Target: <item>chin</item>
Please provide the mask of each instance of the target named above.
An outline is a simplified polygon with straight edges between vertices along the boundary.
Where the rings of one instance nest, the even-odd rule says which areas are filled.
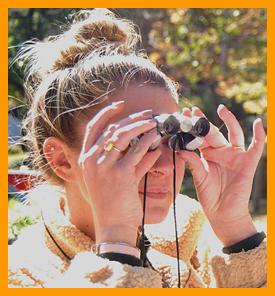
[[[157,206],[155,207],[151,207],[146,209],[145,224],[157,224],[162,222],[166,217],[168,213],[169,209],[169,207],[163,207]]]
[[[145,224],[156,224],[160,223],[165,219],[168,214],[172,201],[172,197],[171,194],[167,194],[166,196],[159,199],[157,198],[151,198],[148,196],[146,203],[145,220]],[[143,200],[143,194],[140,193],[140,197],[142,203]]]

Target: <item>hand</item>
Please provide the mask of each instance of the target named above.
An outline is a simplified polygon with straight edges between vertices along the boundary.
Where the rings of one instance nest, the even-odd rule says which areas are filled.
[[[142,223],[142,204],[139,197],[138,188],[139,182],[146,173],[153,165],[160,155],[160,150],[147,153],[149,147],[156,139],[156,123],[149,117],[152,117],[152,111],[150,110],[133,114],[128,117],[107,126],[106,126],[109,121],[123,110],[124,102],[117,102],[101,110],[87,125],[82,148],[78,162],[81,168],[87,198],[92,208],[95,227],[96,241],[98,243],[105,241],[122,241],[135,244],[138,226]],[[115,142],[115,147],[124,152],[120,152],[114,149],[108,152],[104,151],[104,145],[109,141]],[[138,143],[138,144],[127,149],[131,140],[142,133],[146,133]],[[99,136],[98,133],[101,129],[103,131]]]
[[[257,166],[262,154],[266,137],[262,123],[260,119],[255,120],[253,127],[253,138],[251,143],[247,150],[245,150],[244,135],[239,123],[233,114],[224,106],[220,105],[217,111],[219,116],[225,124],[228,130],[228,142],[216,126],[211,125],[209,134],[205,137],[203,145],[200,148],[201,158],[195,152],[183,151],[179,152],[180,157],[184,159],[189,166],[192,173],[198,199],[215,233],[224,245],[231,245],[256,233],[257,232],[250,215],[248,206],[252,188],[253,179]],[[183,114],[189,116],[205,116],[199,108],[195,107],[191,110],[184,108]]]

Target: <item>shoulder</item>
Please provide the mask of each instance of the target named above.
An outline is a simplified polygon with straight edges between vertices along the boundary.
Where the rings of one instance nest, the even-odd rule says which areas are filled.
[[[50,251],[45,244],[43,226],[40,222],[26,228],[14,243],[9,246],[8,254],[9,276],[9,287],[17,286],[28,287],[41,287],[46,282],[59,275],[61,271],[65,268],[64,262],[57,256]]]

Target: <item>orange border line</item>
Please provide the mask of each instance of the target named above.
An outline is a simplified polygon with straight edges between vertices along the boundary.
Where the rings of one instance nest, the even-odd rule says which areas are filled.
[[[275,97],[275,9],[273,1],[246,1],[224,0],[223,2],[214,0],[205,1],[201,0],[171,1],[167,3],[158,1],[137,1],[129,3],[128,1],[110,1],[106,0],[103,6],[111,8],[162,8],[175,7],[202,8],[268,8],[268,53],[267,57],[268,67],[267,71],[268,87],[268,144],[267,148],[268,154],[268,288],[264,289],[222,289],[222,293],[230,295],[233,293],[239,294],[248,293],[251,295],[265,294],[271,292],[274,288],[274,268],[272,263],[275,262],[273,253],[274,239],[272,233],[275,223],[274,213],[273,215],[275,201],[272,197],[274,190],[270,185],[275,176],[273,167],[274,153],[273,125],[272,122],[275,117],[273,104]],[[2,252],[0,252],[0,288],[3,293],[14,294],[20,293],[29,295],[38,291],[34,289],[7,289],[7,236],[3,235],[7,232],[8,223],[7,210],[7,170],[8,166],[7,155],[7,124],[8,104],[7,100],[8,92],[8,70],[7,72],[8,62],[7,46],[8,42],[8,8],[77,8],[102,7],[103,3],[100,1],[87,1],[83,0],[73,1],[56,0],[40,1],[29,0],[21,1],[12,1],[2,0],[0,5],[1,39],[2,44],[0,48],[1,58],[0,77],[2,102],[0,110],[1,114],[0,119],[1,136],[3,141],[0,146],[1,151],[0,155],[1,159],[0,182],[2,206],[0,207],[1,215],[1,224],[2,229],[0,237]],[[130,292],[131,294],[150,293],[165,294],[168,290],[158,289],[144,289],[140,290],[116,289],[93,289],[92,293],[109,293],[122,295]],[[183,291],[179,289],[170,289],[169,293],[175,294],[182,293],[192,294],[203,293],[221,293],[220,289],[205,289],[202,291],[199,289],[186,289]],[[68,294],[75,293],[74,289],[61,290],[53,289],[49,292],[56,294],[64,293]],[[84,294],[92,292],[86,289],[78,289],[77,293]],[[48,293],[49,289],[39,289],[39,293]]]

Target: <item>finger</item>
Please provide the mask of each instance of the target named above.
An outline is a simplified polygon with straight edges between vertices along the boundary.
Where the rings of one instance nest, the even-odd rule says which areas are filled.
[[[230,145],[226,139],[217,127],[210,122],[210,128],[209,132],[204,138],[205,141],[207,145],[204,145],[204,147],[209,147],[218,148],[227,146],[231,146]],[[202,146],[198,148],[201,150],[204,148]]]
[[[129,118],[120,121],[114,124],[110,124],[107,130],[100,137],[96,142],[92,144],[90,149],[85,154],[86,157],[92,157],[97,158],[101,155],[104,150],[104,146],[106,145],[108,141],[111,141],[116,142],[117,140],[117,136],[113,136],[117,133],[125,127],[125,128],[129,128],[136,122],[137,118],[140,118],[144,116],[147,112],[142,113],[141,111],[138,115],[132,117],[133,123],[132,121],[132,125],[126,125],[126,122],[130,122],[132,120]],[[114,148],[110,151],[108,153],[109,157],[110,155],[114,156],[116,155],[115,159],[117,159],[117,160],[122,157],[123,153],[126,148],[121,144],[119,143],[115,143],[115,150]],[[141,121],[137,124],[142,124],[143,122],[147,122],[151,123],[153,121],[151,120],[145,120]],[[105,160],[107,157],[107,155],[104,156],[106,157],[102,157],[101,160]],[[118,151],[120,149],[121,153]],[[130,145],[128,144],[127,148]]]
[[[124,101],[118,101],[109,105],[98,112],[87,124],[83,142],[81,154],[87,153],[95,141],[98,134],[100,130],[102,130],[104,125],[113,117],[120,113],[121,112],[124,106]]]
[[[152,118],[153,111],[150,109],[131,114],[128,117],[124,118],[121,120],[114,123],[110,124],[104,132],[103,134],[105,138],[109,137],[109,135],[114,133],[117,129],[127,125],[134,122],[140,121],[140,120]]]
[[[224,105],[220,104],[217,110],[218,116],[222,119],[226,126],[228,131],[228,139],[232,146],[236,146],[242,148],[244,151],[245,147],[245,144],[243,131],[238,121],[233,113],[229,110]]]
[[[192,116],[199,117],[207,118],[205,114],[196,106],[193,106],[192,109]]]
[[[230,145],[226,139],[217,127],[210,122],[210,129],[208,134],[204,137],[204,141],[203,145],[198,148],[201,150],[202,150],[210,146],[214,148],[216,148],[226,146],[230,146]],[[207,118],[203,112],[197,107],[193,107],[192,110],[192,115],[194,116]]]
[[[234,154],[239,156],[234,159],[237,161],[242,161],[241,158],[246,152],[244,151],[239,151],[239,149],[239,148],[226,147],[222,147],[216,148],[208,147],[201,152],[204,159],[210,162],[212,162],[224,166],[222,167],[232,168],[235,164],[230,156],[230,152]],[[238,150],[238,151],[234,151],[235,149]],[[237,152],[237,154],[234,153]]]
[[[192,113],[190,109],[186,107],[185,106],[182,110],[182,115],[190,117],[192,116]]]
[[[158,142],[161,140],[161,136],[158,134],[156,129],[153,129],[153,130],[143,136],[136,145],[132,146],[127,152],[125,156],[120,160],[125,166],[135,166],[141,161],[144,156],[148,151],[150,147],[154,142]]]
[[[139,183],[140,181],[144,176],[154,165],[160,156],[161,155],[161,151],[162,150],[158,149],[157,150],[146,153],[142,159],[136,167],[136,176]]]
[[[266,134],[263,125],[262,120],[259,118],[255,120],[253,124],[253,137],[251,143],[248,148],[246,152],[250,155],[251,159],[256,159],[257,163],[261,157],[264,147],[266,139]]]
[[[195,152],[189,151],[180,151],[176,154],[182,159],[186,162],[192,174],[195,186],[200,186],[208,175],[208,168],[207,164],[205,160],[199,157]]]
[[[126,150],[128,147],[132,139],[156,127],[156,121],[152,119],[148,120],[144,120],[132,123],[116,130],[110,138],[105,140],[104,142],[101,138],[101,142],[99,145],[102,152],[103,152],[105,144],[109,142],[113,142],[116,148],[122,152]],[[106,159],[106,164],[112,162],[119,160],[123,155],[123,153],[118,153],[120,152],[115,149],[110,150],[112,151],[107,152],[108,156]]]

